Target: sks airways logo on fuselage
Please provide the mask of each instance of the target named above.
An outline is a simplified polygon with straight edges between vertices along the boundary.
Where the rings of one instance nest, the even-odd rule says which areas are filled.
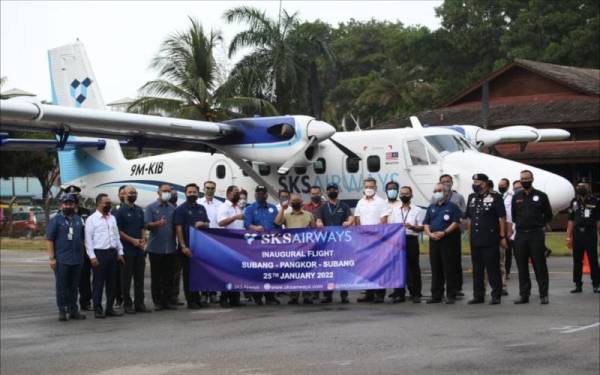
[[[325,230],[314,230],[295,233],[291,232],[279,233],[268,233],[264,234],[252,233],[247,233],[243,236],[248,245],[258,244],[263,245],[278,245],[323,243],[340,242],[352,242],[352,233],[348,230],[335,231]]]
[[[400,173],[394,172],[388,172],[386,173],[370,173],[366,176],[351,174],[346,175],[334,174],[329,174],[313,176],[307,175],[288,175],[279,177],[278,182],[279,187],[293,193],[309,193],[311,186],[319,186],[323,190],[329,184],[338,184],[340,193],[345,192],[361,192],[363,188],[363,182],[366,177],[377,179],[378,185],[383,186],[390,181],[399,181]]]

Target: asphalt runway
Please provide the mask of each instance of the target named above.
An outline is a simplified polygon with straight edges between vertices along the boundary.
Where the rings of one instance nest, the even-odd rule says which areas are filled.
[[[600,370],[600,295],[592,293],[589,276],[585,275],[584,294],[571,295],[571,258],[550,258],[550,305],[539,305],[535,281],[530,305],[513,305],[518,283],[514,267],[508,295],[499,306],[480,305],[468,306],[472,286],[470,273],[465,274],[465,299],[454,305],[398,304],[368,305],[354,303],[359,293],[352,293],[350,305],[250,306],[234,309],[208,308],[195,311],[185,309],[140,314],[102,320],[94,319],[89,312],[87,321],[58,322],[54,294],[54,279],[43,252],[2,250],[0,254],[0,340],[0,371],[2,375],[80,374],[93,375],[131,374],[157,375],[162,374],[410,374],[418,372],[422,374],[598,374]],[[424,292],[430,287],[427,257],[421,257],[424,272]],[[148,284],[146,290],[147,306],[152,307]],[[463,258],[466,267],[470,262],[468,258]]]

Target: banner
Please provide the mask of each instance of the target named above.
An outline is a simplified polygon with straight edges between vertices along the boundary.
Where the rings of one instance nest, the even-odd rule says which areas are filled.
[[[260,233],[243,230],[212,229],[204,230],[190,229],[190,247],[193,253],[190,265],[190,290],[195,291],[240,291],[255,292],[353,290],[395,288],[404,287],[406,267],[405,242],[405,230],[401,223],[400,224],[291,229],[268,231]]]

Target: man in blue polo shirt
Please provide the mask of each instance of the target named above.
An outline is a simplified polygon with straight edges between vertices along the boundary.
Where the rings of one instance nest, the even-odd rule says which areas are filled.
[[[199,194],[199,188],[197,184],[192,183],[185,186],[186,201],[176,208],[175,212],[174,221],[178,241],[181,252],[181,258],[184,282],[184,290],[188,308],[191,309],[199,309],[201,306],[200,293],[197,291],[191,291],[189,287],[190,259],[193,255],[189,245],[189,232],[191,227],[199,229],[204,229],[209,228],[209,219],[205,208],[197,202]]]
[[[75,214],[75,196],[67,194],[62,197],[62,211],[52,218],[47,224],[47,248],[50,266],[55,273],[56,283],[56,296],[60,321],[68,321],[67,312],[69,313],[69,318],[74,320],[83,319],[87,317],[80,313],[77,306],[77,291],[83,259],[84,247],[84,231],[83,222],[79,215]]]
[[[446,185],[442,183],[437,183],[434,189],[433,199],[434,203],[429,206],[423,221],[425,234],[430,237],[430,258],[432,277],[432,284],[431,288],[432,296],[426,303],[441,303],[444,292],[444,283],[446,287],[446,304],[454,304],[456,300],[459,285],[458,272],[458,268],[456,265],[456,258],[452,252],[453,247],[456,242],[455,236],[460,236],[459,224],[462,214],[457,205],[449,201],[450,188]]]
[[[246,208],[244,212],[244,226],[247,230],[251,230],[261,232],[268,230],[280,228],[280,226],[275,223],[275,219],[278,213],[277,207],[267,202],[268,193],[266,187],[261,185],[258,185],[255,190],[255,202]],[[280,304],[274,293],[264,293],[266,304],[272,305],[276,305]],[[261,305],[263,293],[252,293],[252,297],[257,305]]]

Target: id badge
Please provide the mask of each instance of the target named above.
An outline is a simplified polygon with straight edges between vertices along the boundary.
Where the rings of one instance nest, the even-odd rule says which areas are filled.
[[[73,240],[73,227],[69,227],[68,236],[68,240],[71,241]]]
[[[584,217],[586,218],[590,218],[591,212],[591,210],[587,208],[585,209],[584,210]]]

